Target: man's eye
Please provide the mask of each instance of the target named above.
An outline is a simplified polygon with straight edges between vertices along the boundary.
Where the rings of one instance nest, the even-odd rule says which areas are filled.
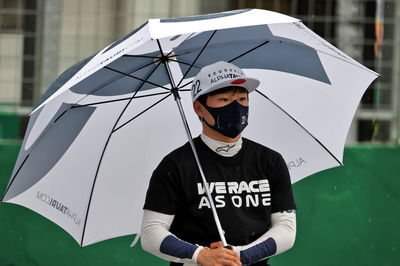
[[[228,98],[220,98],[219,100],[223,102],[227,102],[228,100]]]

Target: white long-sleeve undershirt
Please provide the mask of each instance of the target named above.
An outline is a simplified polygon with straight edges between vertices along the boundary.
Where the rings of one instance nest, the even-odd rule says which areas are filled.
[[[144,210],[142,226],[141,241],[143,249],[154,255],[166,260],[171,261],[190,264],[197,264],[197,256],[203,247],[195,244],[186,242],[179,239],[170,232],[169,229],[172,223],[174,216],[148,210]],[[234,247],[234,249],[240,256],[243,263],[249,264],[283,252],[291,248],[294,243],[296,232],[296,216],[294,211],[273,213],[271,217],[271,228],[259,238],[253,242],[247,245]],[[270,244],[275,245],[275,250],[271,251]]]
[[[192,244],[181,240],[172,234],[169,230],[173,220],[174,216],[148,210],[144,210],[141,234],[141,243],[143,249],[152,254],[168,261],[191,264],[197,264],[197,255],[203,247]],[[177,258],[175,253],[189,254],[193,252],[192,256],[189,258]],[[166,248],[172,254],[163,253],[161,247],[163,243],[172,246]],[[185,250],[174,252],[177,246]],[[166,239],[172,239],[176,241],[170,241],[166,243]]]

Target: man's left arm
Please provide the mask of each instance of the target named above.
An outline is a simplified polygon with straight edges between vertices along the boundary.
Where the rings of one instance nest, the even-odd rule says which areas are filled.
[[[240,256],[241,262],[244,264],[250,264],[258,261],[284,252],[291,248],[294,245],[296,233],[296,213],[294,209],[281,212],[273,213],[271,216],[271,228],[255,241],[247,245],[234,247],[234,249]]]
[[[234,247],[234,250],[239,254],[243,264],[249,264],[284,252],[289,249],[294,245],[296,233],[296,206],[294,202],[289,172],[282,156],[278,156],[274,164],[273,174],[274,178],[271,187],[271,205],[272,209],[271,220],[271,226],[269,230],[256,240],[253,242],[244,246]]]

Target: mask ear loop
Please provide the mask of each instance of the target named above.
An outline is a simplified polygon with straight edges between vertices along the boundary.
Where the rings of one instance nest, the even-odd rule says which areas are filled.
[[[198,116],[200,121],[205,123],[208,126],[213,129],[215,129],[217,124],[217,120],[216,122],[216,125],[213,126],[208,123],[204,118],[205,117],[202,117]],[[210,107],[205,103],[202,103],[204,102],[198,100],[199,102],[203,107],[204,108],[208,111],[208,108],[212,108]]]
[[[202,122],[203,122],[212,129],[214,129],[219,128],[217,120],[214,126],[210,125],[204,118],[205,117],[199,117]]]

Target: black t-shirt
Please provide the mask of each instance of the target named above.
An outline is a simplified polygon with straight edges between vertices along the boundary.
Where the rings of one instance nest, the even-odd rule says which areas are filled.
[[[224,157],[217,154],[209,148],[198,136],[194,141],[201,163],[206,178],[228,243],[232,245],[244,245],[250,243],[266,232],[270,226],[272,213],[296,208],[293,198],[290,179],[287,167],[281,155],[274,151],[255,142],[244,138],[241,150],[234,157]],[[153,173],[147,193],[144,209],[175,215],[170,231],[181,239],[191,243],[206,246],[220,240],[196,162],[189,143],[187,143],[166,156]]]

